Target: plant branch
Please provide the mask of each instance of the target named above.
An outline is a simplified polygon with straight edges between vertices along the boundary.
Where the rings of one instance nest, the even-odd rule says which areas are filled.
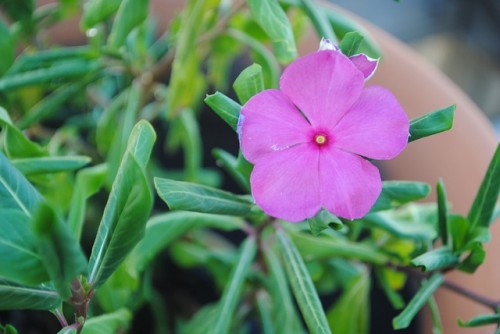
[[[500,305],[500,301],[492,299],[488,297],[480,295],[453,282],[445,280],[445,282],[441,285],[444,287],[451,291],[452,291],[465,297],[489,308],[496,312]]]

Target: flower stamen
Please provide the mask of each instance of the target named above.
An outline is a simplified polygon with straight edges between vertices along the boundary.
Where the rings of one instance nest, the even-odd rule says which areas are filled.
[[[327,139],[325,135],[321,134],[317,134],[319,135],[316,135],[314,139],[315,141],[318,145],[322,145],[326,143]]]

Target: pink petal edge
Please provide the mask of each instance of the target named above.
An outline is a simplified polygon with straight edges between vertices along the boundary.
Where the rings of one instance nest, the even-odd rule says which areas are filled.
[[[376,59],[369,57],[365,54],[358,54],[354,55],[349,57],[349,58],[353,63],[362,73],[365,79],[365,80],[369,80],[373,75],[378,67],[379,59]]]

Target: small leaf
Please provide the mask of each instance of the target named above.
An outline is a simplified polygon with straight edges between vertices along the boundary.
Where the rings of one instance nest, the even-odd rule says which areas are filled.
[[[406,328],[408,327],[415,316],[433,294],[436,290],[444,281],[444,276],[439,273],[435,273],[430,279],[423,282],[418,292],[414,296],[408,304],[406,308],[397,316],[393,320],[393,326],[395,330]]]
[[[129,326],[132,319],[132,316],[129,310],[121,309],[116,312],[90,318],[85,323],[81,332],[83,334],[98,334],[121,333],[125,333]]]
[[[349,32],[345,34],[340,43],[339,46],[343,54],[349,57],[354,55],[359,54],[359,49],[362,42],[364,38],[359,32]]]
[[[437,194],[438,210],[438,214],[439,234],[441,238],[444,245],[448,245],[448,206],[446,193],[442,179],[440,179],[437,184]]]
[[[18,334],[18,333],[17,329],[13,326],[8,324],[4,328],[1,324],[0,327],[0,333],[3,334]]]
[[[12,160],[12,162],[17,169],[27,176],[41,174],[55,173],[72,171],[80,168],[90,163],[91,159],[85,156],[69,156],[65,157],[48,157],[26,158]]]
[[[447,216],[447,228],[449,235],[451,239],[452,248],[454,252],[461,251],[465,247],[469,237],[470,222],[464,217],[459,215],[451,214]]]
[[[250,188],[249,179],[239,171],[238,166],[238,159],[229,153],[221,149],[214,149],[212,152],[214,156],[217,160],[217,165],[221,167],[233,177],[233,178],[245,191],[250,192]]]
[[[120,3],[110,34],[108,42],[112,47],[117,48],[121,47],[124,44],[127,37],[132,30],[139,25],[144,22],[148,15],[149,4],[149,0],[125,0]]]
[[[318,37],[322,38],[326,38],[335,43],[337,40],[337,38],[327,17],[322,9],[318,6],[311,0],[300,0],[300,4],[302,9],[305,13],[310,19],[317,33]]]
[[[410,136],[408,141],[410,142],[429,136],[445,131],[450,130],[453,124],[454,112],[457,106],[453,105],[448,107],[438,110],[432,112],[418,118],[411,120],[410,125]]]
[[[44,287],[24,286],[1,279],[0,280],[0,310],[20,310],[24,309],[39,310],[51,310],[57,308],[61,303],[61,301],[57,291]]]
[[[430,187],[428,184],[420,182],[402,181],[383,181],[382,192],[372,208],[370,212],[373,212],[390,209],[398,207],[410,202],[422,199],[427,197],[430,191]]]
[[[427,252],[411,260],[411,265],[418,267],[422,267],[423,271],[432,271],[439,270],[456,266],[459,262],[459,258],[449,249],[444,247],[442,247]]]
[[[159,178],[155,178],[154,182],[158,194],[163,201],[169,206],[170,210],[181,210],[217,214],[241,216],[250,216],[254,213],[253,208],[253,204],[248,200],[244,198],[225,191],[210,187],[186,182]]]
[[[485,315],[480,315],[471,319],[467,321],[459,320],[458,323],[460,327],[476,327],[494,324],[498,324],[500,321],[500,315],[498,314],[483,314]]]
[[[300,310],[305,320],[307,327],[312,334],[323,333],[331,333],[330,328],[318,295],[308,271],[303,260],[298,251],[282,229],[277,232],[278,241],[283,254],[287,276],[298,304]]]
[[[92,250],[89,265],[89,283],[95,287],[102,285],[144,235],[145,226],[153,203],[150,187],[146,177],[145,170],[156,136],[152,126],[145,121],[140,121],[132,130],[127,148],[111,190]]]
[[[469,273],[474,273],[479,266],[484,262],[486,255],[486,251],[481,243],[475,243],[469,255],[462,262],[458,267],[458,270]]]
[[[239,301],[245,279],[248,274],[257,250],[256,241],[254,237],[248,237],[243,243],[240,248],[240,252],[238,257],[236,266],[233,269],[228,279],[227,284],[224,290],[217,309],[219,316],[217,317],[212,329],[211,333],[216,334],[222,334],[229,333],[232,319]]]
[[[90,29],[95,26],[95,25],[104,21],[113,15],[118,9],[122,0],[90,0],[85,3],[84,8],[83,16],[81,21],[81,25],[84,30]]]
[[[323,209],[317,214],[313,217],[307,220],[309,224],[311,232],[314,236],[318,236],[322,231],[328,228],[331,228],[335,230],[339,230],[344,226],[342,222],[338,217],[327,211]]]
[[[500,191],[500,146],[499,144],[489,165],[480,187],[468,214],[468,218],[473,228],[477,226],[488,227],[491,223],[496,204],[498,200]]]
[[[297,53],[292,27],[285,13],[277,0],[247,0],[253,19],[258,23],[274,43],[278,45],[274,50],[278,52],[277,57],[282,63],[288,63],[296,57]]]
[[[264,90],[264,83],[262,73],[262,67],[259,65],[254,63],[242,71],[235,80],[233,87],[236,93],[241,104],[244,104],[252,97],[263,90]]]
[[[390,211],[372,213],[364,217],[361,221],[367,227],[375,227],[380,228],[399,238],[404,238],[416,240],[432,240],[437,237],[437,233],[434,227],[430,224],[423,220],[410,216],[406,212]]]
[[[86,259],[80,246],[72,237],[67,225],[62,223],[56,215],[53,209],[45,203],[41,203],[37,208],[33,216],[33,227],[35,234],[38,238],[37,243],[38,252],[44,256],[41,259],[48,273],[50,278],[61,297],[65,300],[69,298],[71,294],[70,287],[70,282],[79,275],[85,272],[87,265]]]
[[[241,106],[236,102],[220,92],[217,92],[211,95],[207,95],[204,101],[216,112],[218,116],[222,118],[234,131],[237,131],[237,127]]]

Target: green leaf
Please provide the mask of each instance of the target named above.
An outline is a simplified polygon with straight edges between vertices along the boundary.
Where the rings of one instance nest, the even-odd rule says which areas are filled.
[[[408,212],[386,211],[382,212],[372,213],[364,217],[361,221],[366,227],[375,227],[380,228],[399,238],[418,240],[433,240],[437,235],[435,228],[430,224],[407,213]]]
[[[486,251],[481,243],[475,243],[471,251],[467,257],[462,261],[458,267],[458,270],[469,273],[474,273],[479,266],[484,262],[486,255]]]
[[[101,65],[96,61],[90,61],[80,59],[76,60],[61,61],[46,68],[35,69],[30,71],[3,76],[0,80],[0,92],[4,92],[10,90],[23,87],[39,85],[45,84],[54,80],[71,79],[78,78],[87,74],[98,70]]]
[[[282,229],[277,234],[278,241],[282,251],[288,279],[292,288],[293,293],[297,301],[300,310],[305,320],[307,327],[312,334],[321,333],[331,333],[327,319],[319,298],[311,278],[303,260],[298,250]]]
[[[471,319],[467,321],[464,321],[459,319],[458,323],[460,327],[476,327],[494,324],[498,324],[500,321],[500,315],[498,314],[483,314],[485,315],[480,315]]]
[[[498,145],[493,157],[488,167],[487,171],[468,214],[468,218],[473,228],[477,226],[488,227],[491,223],[496,203],[497,203],[500,191],[500,145]]]
[[[61,303],[61,301],[57,291],[44,287],[24,286],[1,279],[0,280],[0,310],[19,310],[23,309],[40,310],[51,310],[57,308]]]
[[[22,211],[26,216],[30,217],[36,206],[42,199],[41,195],[38,192],[28,181],[10,162],[0,151],[0,209],[14,209]]]
[[[262,334],[270,334],[274,333],[273,324],[272,313],[271,304],[272,306],[272,301],[268,293],[264,290],[259,290],[256,294],[256,304],[259,315],[261,322]]]
[[[431,313],[433,332],[433,334],[441,334],[443,333],[443,329],[439,308],[434,296],[431,296],[428,301],[428,306]]]
[[[41,174],[65,172],[76,170],[90,163],[91,159],[85,156],[68,156],[66,157],[47,157],[25,158],[12,160],[13,165],[26,176]]]
[[[444,276],[439,273],[434,273],[430,279],[423,282],[419,290],[410,301],[407,306],[398,316],[393,319],[393,326],[395,330],[406,328],[410,325],[410,323],[418,312],[429,299],[440,285],[444,282]]]
[[[30,225],[29,218],[26,214],[18,210],[6,209],[0,208],[0,232],[0,264],[0,277],[13,281],[30,285],[46,282],[49,278],[43,264],[42,257],[37,249],[37,241],[33,233]]]
[[[339,300],[334,305],[332,309],[328,312],[327,316],[330,328],[334,329],[334,333],[348,333],[365,334],[369,332],[370,299],[370,291],[371,287],[369,274],[366,270],[364,272],[349,283],[343,292]]]
[[[132,315],[129,310],[122,309],[112,313],[106,314],[88,319],[85,323],[83,327],[82,334],[98,334],[121,333],[125,333],[129,326],[132,319]]]
[[[277,0],[247,0],[253,19],[259,24],[277,47],[275,47],[275,51],[279,53],[276,56],[280,62],[287,63],[294,59],[297,55],[297,51],[292,28],[290,23],[285,13]]]
[[[125,42],[127,37],[132,30],[139,25],[144,22],[148,15],[149,1],[147,0],[123,0],[121,3],[112,26],[108,42],[112,47],[117,48],[121,47]]]
[[[14,21],[22,21],[31,19],[33,13],[35,8],[35,0],[4,0],[0,2],[1,7],[10,18]]]
[[[310,226],[311,232],[314,236],[318,236],[324,229],[331,228],[335,230],[339,230],[344,226],[341,220],[336,216],[326,210],[322,209],[320,212],[313,217],[307,220]]]
[[[229,153],[221,149],[214,149],[212,152],[214,156],[217,160],[217,165],[221,167],[231,175],[231,176],[245,191],[250,192],[250,187],[249,180],[238,168],[238,159]]]
[[[388,299],[394,309],[401,309],[404,307],[405,303],[403,299],[399,293],[392,288],[394,287],[391,286],[387,276],[384,271],[389,269],[375,268],[375,273],[379,283]]]
[[[220,92],[216,92],[211,95],[207,95],[204,101],[208,105],[216,112],[218,116],[222,119],[235,131],[237,131],[237,127],[241,106],[235,101]]]
[[[447,228],[451,242],[452,248],[454,252],[461,251],[465,247],[469,237],[470,222],[464,217],[459,215],[451,214],[447,218]]]
[[[237,307],[246,277],[248,274],[257,250],[256,241],[254,237],[248,237],[241,246],[239,255],[237,259],[237,263],[230,275],[218,306],[218,316],[211,332],[215,334],[224,334],[230,332],[231,324],[232,319]]]
[[[410,136],[408,141],[410,142],[429,136],[445,131],[450,130],[453,124],[454,112],[456,108],[456,104],[448,107],[431,112],[425,115],[412,120],[411,119],[410,126]]]
[[[7,324],[5,327],[1,325],[0,326],[0,333],[3,334],[18,334],[18,332],[16,328],[14,326]]]
[[[159,252],[167,247],[175,240],[186,233],[190,230],[201,228],[214,228],[228,231],[243,228],[244,222],[240,218],[209,214],[191,212],[175,211],[152,217],[147,223],[144,237],[139,243],[130,255],[132,266],[140,272],[143,271]]]
[[[411,265],[418,267],[422,267],[423,271],[432,271],[439,270],[456,266],[459,262],[459,258],[449,249],[445,247],[441,247],[427,252],[411,260]]]
[[[75,240],[79,241],[80,239],[85,217],[87,199],[99,191],[103,185],[108,171],[107,165],[105,164],[94,166],[80,170],[77,174],[72,198],[68,215],[67,224],[70,229]]]
[[[155,178],[154,181],[157,192],[161,199],[169,206],[170,210],[179,210],[192,211],[206,213],[240,216],[250,216],[254,213],[253,208],[253,204],[247,199],[222,190],[206,186],[185,182],[159,178]]]
[[[264,81],[262,73],[262,67],[259,65],[254,63],[248,67],[243,70],[238,76],[234,82],[233,87],[236,93],[241,104],[245,104],[251,97],[264,90]]]
[[[310,19],[317,33],[318,37],[322,38],[326,38],[335,43],[337,42],[337,38],[329,22],[327,17],[322,9],[316,4],[310,0],[300,0],[300,4],[302,9],[305,13]]]
[[[152,207],[153,201],[151,191],[146,177],[145,170],[156,136],[152,126],[145,121],[140,121],[132,131],[127,148],[111,190],[92,250],[89,266],[89,283],[95,287],[100,286],[112,273],[144,235],[145,225]]]
[[[386,255],[375,248],[365,244],[351,242],[339,239],[335,239],[328,237],[315,237],[299,232],[289,232],[289,234],[301,255],[311,261],[315,260],[326,259],[333,257],[341,257],[349,259],[355,259],[376,264],[384,264],[389,260]]]
[[[444,245],[448,245],[448,208],[447,197],[443,181],[440,179],[437,184],[437,196],[438,210],[438,214],[439,234],[441,238]]]
[[[339,47],[343,54],[349,57],[359,53],[359,49],[362,42],[364,38],[365,37],[358,32],[349,32],[344,35],[339,45]]]
[[[198,172],[201,168],[202,163],[201,161],[203,152],[201,135],[198,123],[192,109],[184,109],[174,121],[174,122],[178,122],[181,129],[182,137],[181,143],[183,147],[185,164],[184,171],[185,169],[185,180],[195,182],[198,180]]]
[[[84,8],[83,16],[81,22],[82,29],[85,30],[89,29],[95,26],[95,25],[104,21],[116,13],[122,1],[120,0],[90,0],[85,3]]]
[[[50,206],[44,203],[40,203],[33,216],[33,229],[38,239],[37,242],[38,253],[43,255],[41,259],[48,273],[50,278],[61,297],[65,300],[71,296],[70,282],[79,275],[85,272],[87,265],[86,259],[80,246],[72,237],[69,228],[59,220],[54,211]]]
[[[428,184],[420,182],[402,181],[383,181],[382,192],[372,208],[370,212],[373,212],[390,209],[398,207],[410,202],[422,199],[428,196],[431,187]]]
[[[14,62],[15,58],[15,48],[16,46],[15,41],[9,29],[1,19],[0,22],[0,50],[2,50],[2,57],[0,57],[0,75],[3,75],[11,66]]]

